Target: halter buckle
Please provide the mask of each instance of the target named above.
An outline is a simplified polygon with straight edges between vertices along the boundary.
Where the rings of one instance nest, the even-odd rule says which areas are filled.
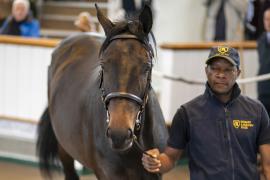
[[[135,128],[138,132],[140,130],[141,126],[141,117],[142,111],[140,111],[137,113],[137,117],[135,121]]]
[[[110,121],[109,117],[110,119],[109,115],[109,111],[107,109],[106,111],[107,117],[106,121],[108,125]]]

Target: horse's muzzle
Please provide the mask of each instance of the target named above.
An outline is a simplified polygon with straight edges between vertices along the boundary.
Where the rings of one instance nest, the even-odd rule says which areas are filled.
[[[108,138],[112,149],[118,151],[125,151],[132,147],[133,143],[133,131],[130,129],[119,129],[115,130],[110,128],[107,128],[106,134]]]

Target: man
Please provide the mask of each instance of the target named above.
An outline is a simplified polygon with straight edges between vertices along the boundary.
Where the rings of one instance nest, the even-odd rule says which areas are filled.
[[[206,89],[204,93],[179,108],[175,115],[171,126],[170,135],[167,146],[164,152],[160,154],[156,148],[146,152],[153,156],[143,155],[142,162],[146,170],[153,173],[163,173],[168,171],[173,168],[176,162],[183,153],[184,149],[187,149],[189,160],[190,176],[190,180],[259,180],[259,173],[257,170],[257,150],[261,154],[263,170],[267,180],[270,180],[270,135],[269,118],[262,104],[258,101],[253,100],[240,94],[240,90],[236,82],[236,80],[240,73],[239,65],[240,61],[238,52],[233,48],[225,46],[213,47],[206,62],[205,70],[207,78]]]
[[[0,29],[0,34],[11,35],[15,35],[27,37],[39,37],[40,35],[40,26],[38,21],[32,18],[30,13],[29,8],[30,5],[28,0],[15,0],[12,5],[12,15],[8,17],[6,21],[5,21]]]
[[[248,4],[248,0],[205,0],[206,10],[205,21],[203,25],[202,31],[203,39],[209,41],[235,41],[244,39],[244,28],[243,23],[244,19],[247,9]]]
[[[259,6],[257,12],[258,10],[257,14],[258,12],[258,28],[257,26],[258,31],[258,35],[261,36],[263,33],[265,29],[264,26],[264,14],[266,10],[270,8],[270,0],[256,0],[254,1],[258,1],[257,2]]]
[[[249,3],[247,12],[245,20],[245,26],[246,36],[246,40],[255,40],[259,38],[263,33],[264,31],[263,18],[264,20],[264,13],[266,9],[270,8],[270,0],[249,0]]]
[[[260,75],[270,73],[270,8],[268,8],[264,13],[264,27],[266,32],[262,34],[257,43],[258,46],[257,51],[258,49],[259,61],[259,70],[258,74]],[[264,81],[258,82],[258,98],[262,103],[265,107],[269,115],[270,115],[270,80],[266,80]]]

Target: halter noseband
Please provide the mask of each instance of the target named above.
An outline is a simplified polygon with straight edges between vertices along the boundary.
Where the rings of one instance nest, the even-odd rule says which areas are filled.
[[[102,99],[106,109],[107,113],[107,123],[109,123],[109,116],[108,105],[111,99],[119,98],[123,98],[134,102],[138,104],[140,107],[140,109],[137,115],[137,117],[135,123],[135,128],[137,131],[140,130],[141,124],[141,115],[144,110],[146,104],[148,99],[148,94],[147,92],[150,86],[151,78],[151,71],[149,72],[147,80],[146,88],[144,93],[143,98],[141,98],[138,96],[134,94],[126,92],[113,92],[106,94],[105,95],[105,91],[103,87],[103,69],[101,69],[100,72],[100,84],[99,86],[101,90],[102,94]],[[148,42],[149,41],[144,41],[140,39],[136,36],[131,34],[121,34],[113,37],[109,40],[109,44],[110,43],[115,40],[122,39],[133,39],[137,40],[148,47],[152,48]],[[152,60],[153,56],[153,52],[151,48],[150,50],[150,57]]]
[[[104,103],[107,104],[108,104],[111,99],[120,97],[123,98],[129,99],[135,101],[138,105],[143,106],[144,101],[139,97],[133,94],[124,92],[112,92],[105,96]]]

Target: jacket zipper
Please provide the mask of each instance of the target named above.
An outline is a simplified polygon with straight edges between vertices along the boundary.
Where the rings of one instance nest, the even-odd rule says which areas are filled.
[[[231,157],[232,174],[232,180],[235,180],[235,173],[234,171],[235,167],[233,155],[232,145],[230,132],[229,127],[229,115],[228,108],[226,107],[224,107],[225,115],[226,127],[227,133],[227,137],[229,145],[229,149]]]

